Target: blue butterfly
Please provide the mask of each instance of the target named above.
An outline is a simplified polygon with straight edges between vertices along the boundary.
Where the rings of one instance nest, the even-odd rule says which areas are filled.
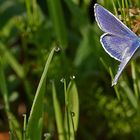
[[[97,23],[101,30],[105,32],[100,38],[100,41],[104,49],[110,56],[119,61],[120,61],[120,64],[116,75],[115,76],[114,80],[112,82],[112,86],[117,84],[117,82],[121,74],[125,67],[132,57],[140,45],[140,38],[133,32],[123,23],[110,12],[103,7],[98,4],[95,4],[94,8],[95,12],[95,18]]]

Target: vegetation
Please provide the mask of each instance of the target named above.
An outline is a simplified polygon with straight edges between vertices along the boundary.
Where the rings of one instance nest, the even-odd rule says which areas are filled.
[[[121,76],[116,86],[111,87],[111,82],[117,71],[119,63],[106,54],[101,45],[99,39],[102,33],[94,19],[94,7],[95,1],[89,0],[11,0],[0,0],[0,89],[0,139],[21,140],[80,140],[112,140],[116,139],[125,140],[140,139],[140,108],[139,104],[140,88],[140,80],[139,57],[131,61]],[[140,21],[140,4],[139,0],[107,0],[101,1],[96,1],[117,16],[139,36],[140,31],[139,29]]]

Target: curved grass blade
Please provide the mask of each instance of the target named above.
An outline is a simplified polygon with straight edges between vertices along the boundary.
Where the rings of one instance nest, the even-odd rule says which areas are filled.
[[[27,136],[28,139],[33,140],[41,140],[42,130],[43,113],[43,107],[44,103],[43,102],[45,90],[46,84],[46,80],[48,69],[54,54],[55,49],[54,47],[49,55],[47,62],[46,62],[44,70],[39,83],[35,96],[32,106],[30,113],[30,115],[28,121],[26,132]]]

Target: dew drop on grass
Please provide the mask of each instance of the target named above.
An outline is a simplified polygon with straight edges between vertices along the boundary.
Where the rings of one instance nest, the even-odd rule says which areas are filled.
[[[71,116],[74,117],[75,115],[75,113],[73,112],[71,112]]]
[[[55,47],[55,52],[59,52],[61,50],[60,47]]]
[[[51,134],[49,133],[44,133],[45,140],[46,139],[47,139],[51,137]]]
[[[65,80],[63,77],[60,81],[60,82],[64,83],[64,79]]]
[[[71,80],[75,79],[75,76],[73,75],[71,76],[70,77]]]

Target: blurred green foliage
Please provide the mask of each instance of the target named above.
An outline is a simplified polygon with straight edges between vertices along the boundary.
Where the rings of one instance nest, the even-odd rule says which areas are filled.
[[[116,73],[119,63],[108,56],[104,51],[100,44],[99,39],[101,32],[94,20],[94,0],[0,0],[0,69],[0,77],[1,81],[0,86],[1,92],[0,97],[0,131],[7,131],[17,128],[22,130],[23,126],[23,118],[22,114],[27,114],[28,119],[30,112],[35,93],[47,59],[53,47],[60,47],[61,51],[55,54],[49,68],[46,81],[45,97],[42,102],[41,106],[44,105],[43,134],[46,133],[51,135],[51,139],[58,139],[59,135],[57,128],[56,129],[57,122],[56,113],[64,112],[65,104],[64,85],[59,81],[63,78],[70,82],[70,77],[74,75],[76,77],[75,82],[76,83],[79,96],[79,102],[80,110],[78,131],[77,129],[76,139],[83,140],[92,140],[96,139],[103,140],[112,140],[116,139],[127,140],[136,140],[140,139],[140,113],[139,109],[140,81],[139,58],[133,61],[125,70],[120,78],[117,86],[113,88],[111,85],[111,78]],[[139,12],[130,17],[129,16],[129,10],[136,10],[136,7],[139,8],[140,4],[139,0],[98,0],[97,2],[99,3],[116,15],[121,16],[123,21],[131,28],[133,29],[134,21],[139,20],[140,16]],[[53,89],[53,98],[52,95],[52,79],[55,83],[55,87]],[[59,102],[59,108],[56,112],[55,108],[58,100]],[[16,137],[20,137],[21,135],[19,130]],[[24,120],[24,127],[26,124],[26,117]],[[57,96],[55,96],[55,88],[57,92]],[[8,121],[9,115],[12,121]],[[74,97],[70,97],[72,101]],[[15,133],[10,132],[14,135]]]

